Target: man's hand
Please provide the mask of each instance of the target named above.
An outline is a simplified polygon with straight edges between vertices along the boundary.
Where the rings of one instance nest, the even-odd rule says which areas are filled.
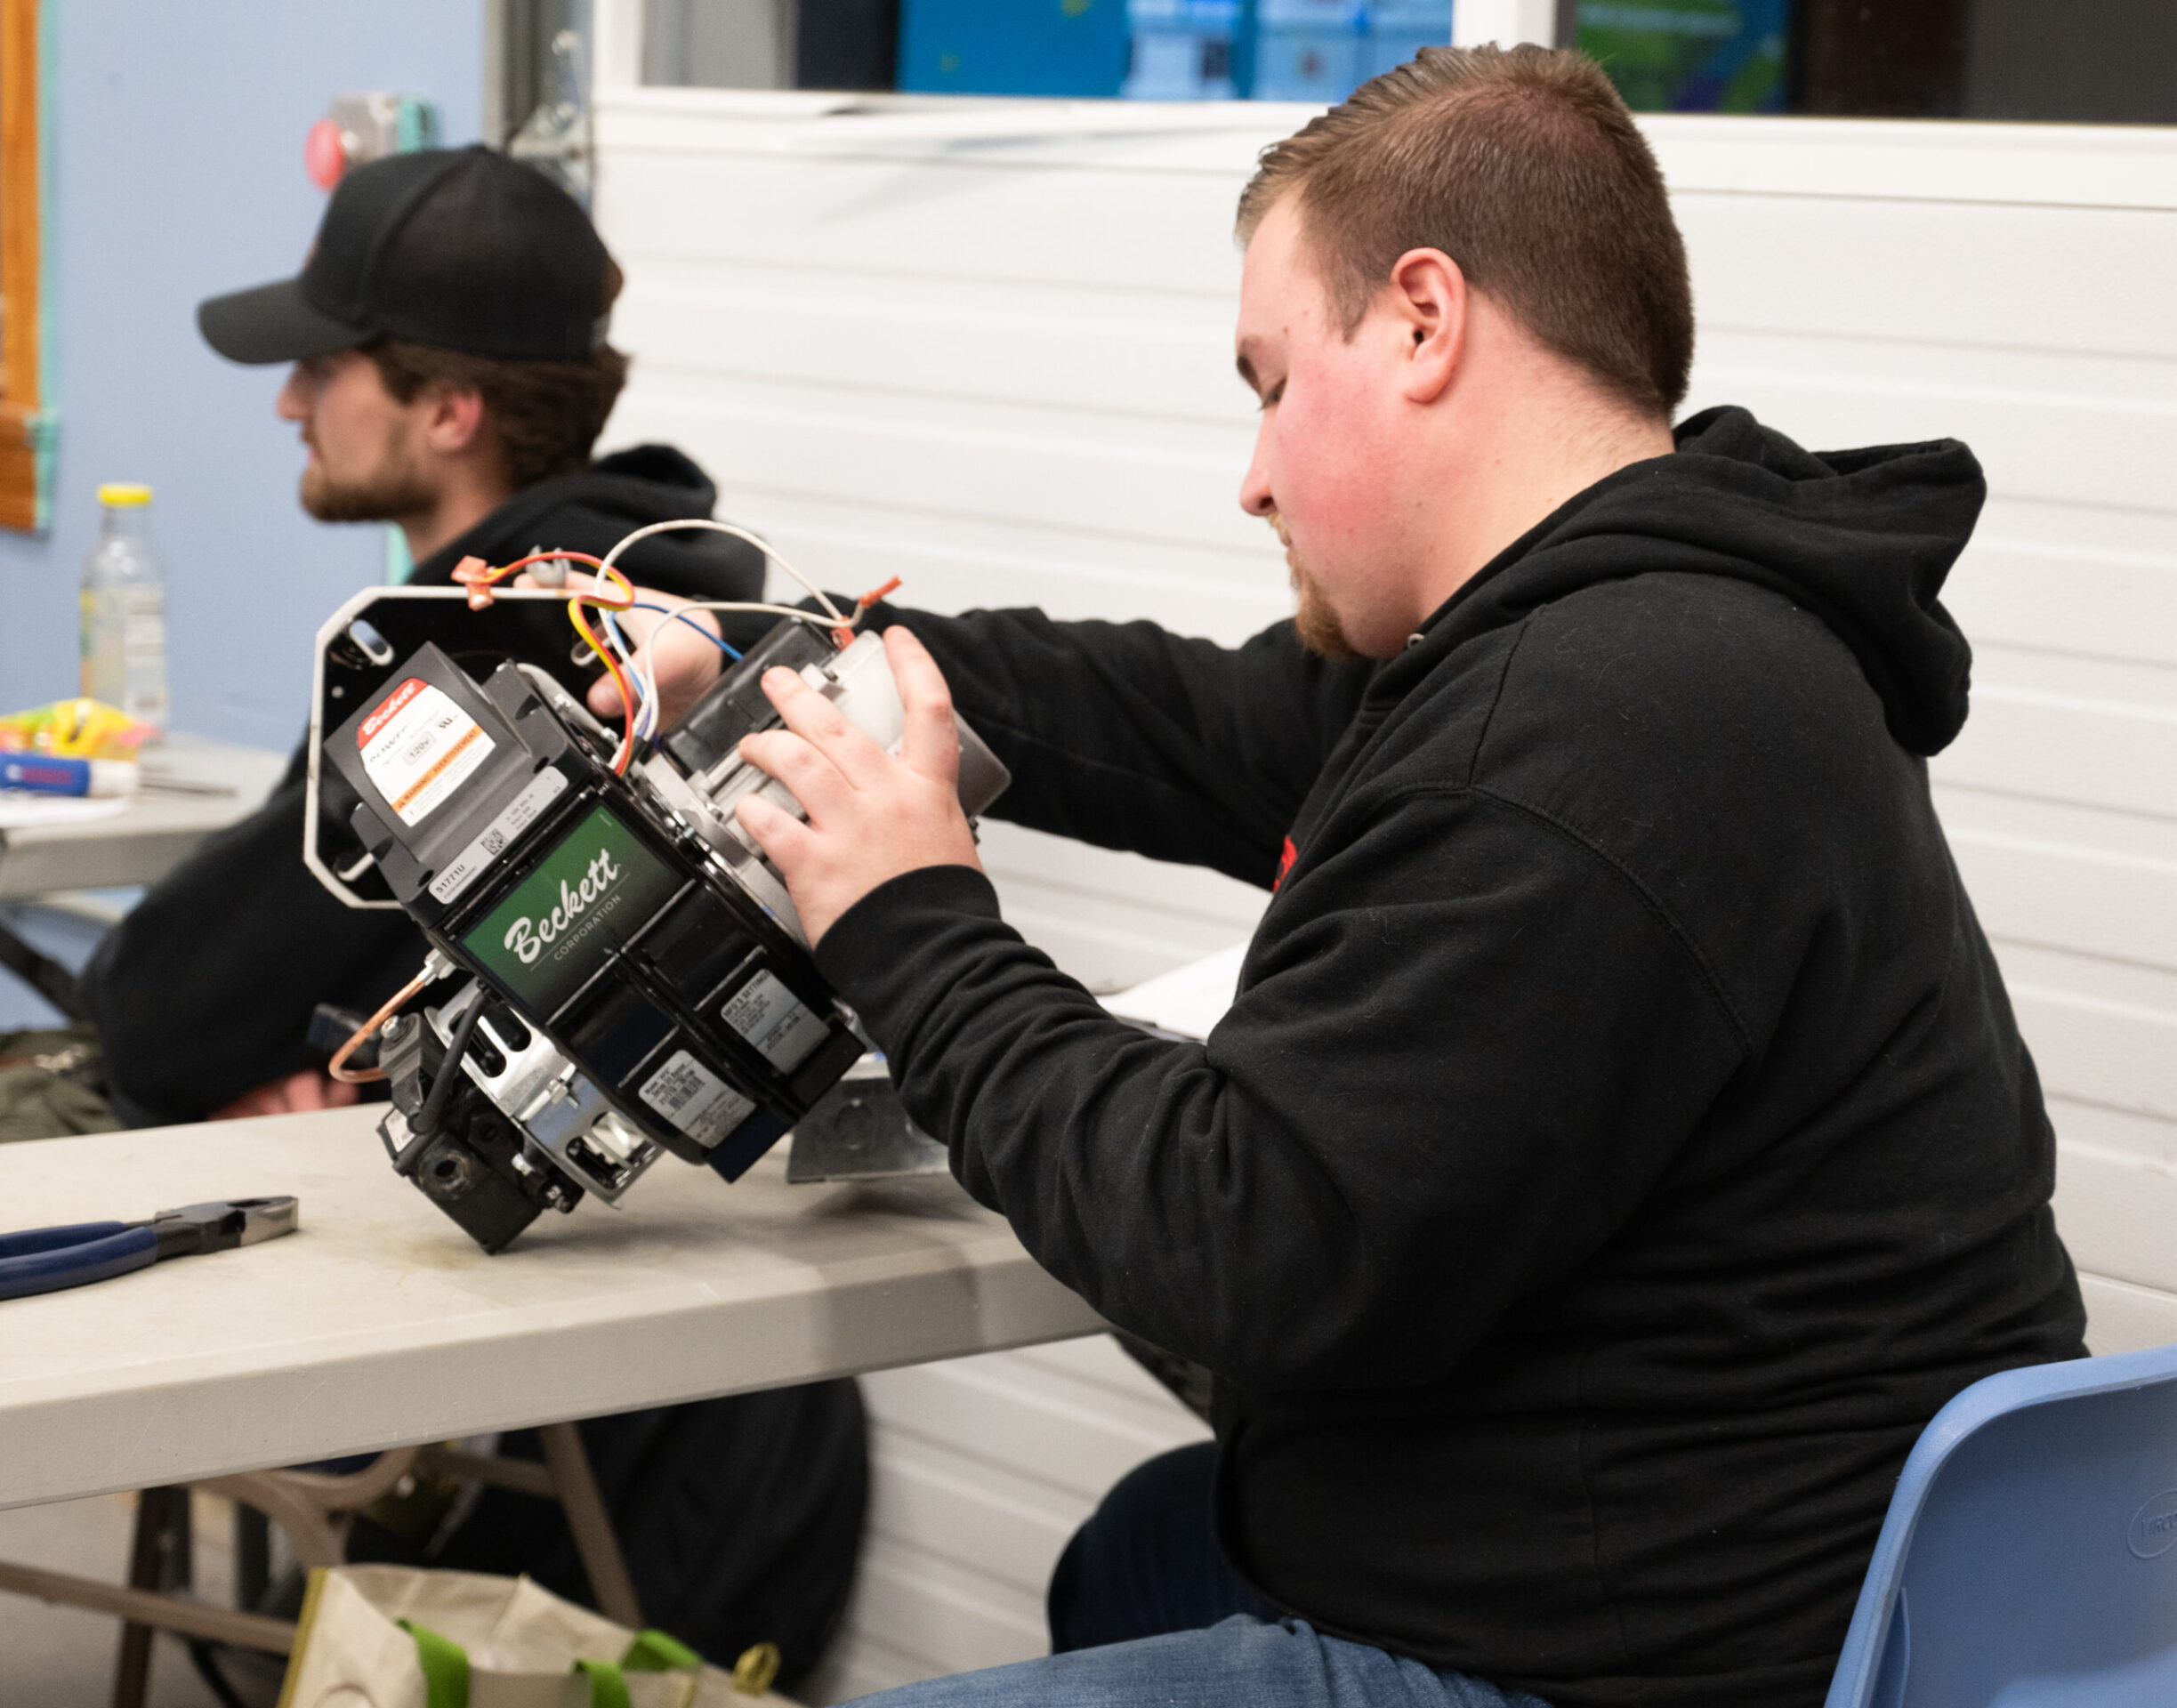
[[[812,947],[851,905],[892,877],[926,866],[955,864],[980,869],[974,838],[955,792],[960,748],[948,689],[933,659],[907,629],[895,625],[883,638],[906,714],[901,753],[891,757],[791,670],[767,670],[762,685],[787,727],[744,737],[741,755],[785,784],[809,816],[805,824],[759,797],[745,796],[737,805],[738,819],[783,874]]]
[[[215,1121],[345,1107],[357,1103],[360,1094],[356,1085],[334,1080],[318,1069],[304,1069],[261,1086],[213,1112],[207,1118]]]
[[[717,618],[709,612],[689,611],[686,621],[655,610],[633,610],[616,613],[625,632],[636,643],[632,657],[638,667],[654,673],[661,702],[659,729],[669,729],[720,676],[725,656],[715,642],[703,636],[718,634]],[[609,672],[593,684],[586,697],[589,710],[608,722],[624,716],[624,702]],[[693,601],[656,590],[636,587],[633,595],[639,604],[663,606],[667,613],[683,612]],[[596,584],[592,576],[570,568],[567,579],[568,591],[586,591]],[[515,579],[516,586],[531,587],[538,584],[527,571]],[[601,620],[593,609],[590,615],[594,627]],[[691,623],[701,626],[703,634],[689,627]]]

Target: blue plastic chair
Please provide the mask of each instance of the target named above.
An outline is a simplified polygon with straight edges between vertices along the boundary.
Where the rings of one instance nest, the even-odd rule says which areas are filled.
[[[2011,1371],[1984,1380],[1956,1396],[1926,1428],[1901,1474],[1856,1609],[1826,1708],[2171,1708],[2177,1704],[2177,1345],[2135,1353]]]

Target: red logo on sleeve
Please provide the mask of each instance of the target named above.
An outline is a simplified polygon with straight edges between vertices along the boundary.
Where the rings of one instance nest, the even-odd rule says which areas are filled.
[[[1297,850],[1289,834],[1284,841],[1280,855],[1276,876],[1272,886],[1273,893],[1278,889],[1297,858]]]

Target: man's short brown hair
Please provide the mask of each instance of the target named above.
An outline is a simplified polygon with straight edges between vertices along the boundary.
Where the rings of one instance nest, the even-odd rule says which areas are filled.
[[[1239,203],[1237,230],[1245,243],[1277,202],[1295,196],[1308,251],[1350,337],[1389,279],[1398,257],[1415,248],[1438,248],[1545,346],[1577,364],[1617,397],[1645,415],[1670,417],[1686,392],[1695,336],[1685,254],[1657,161],[1616,90],[1594,61],[1575,52],[1522,45],[1510,49],[1424,47],[1415,59],[1363,85],[1348,100],[1266,150]]]
[[[601,344],[584,360],[502,359],[388,338],[364,347],[389,393],[402,405],[411,402],[429,386],[479,392],[502,454],[510,487],[517,492],[552,476],[582,471],[628,375],[630,358],[608,344]],[[609,310],[623,283],[617,265],[607,258],[602,306]]]

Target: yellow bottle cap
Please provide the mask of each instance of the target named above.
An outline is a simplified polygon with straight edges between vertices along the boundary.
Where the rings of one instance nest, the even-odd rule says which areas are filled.
[[[152,488],[148,485],[130,483],[105,483],[99,487],[97,495],[101,504],[110,507],[134,507],[147,505],[152,501]]]

